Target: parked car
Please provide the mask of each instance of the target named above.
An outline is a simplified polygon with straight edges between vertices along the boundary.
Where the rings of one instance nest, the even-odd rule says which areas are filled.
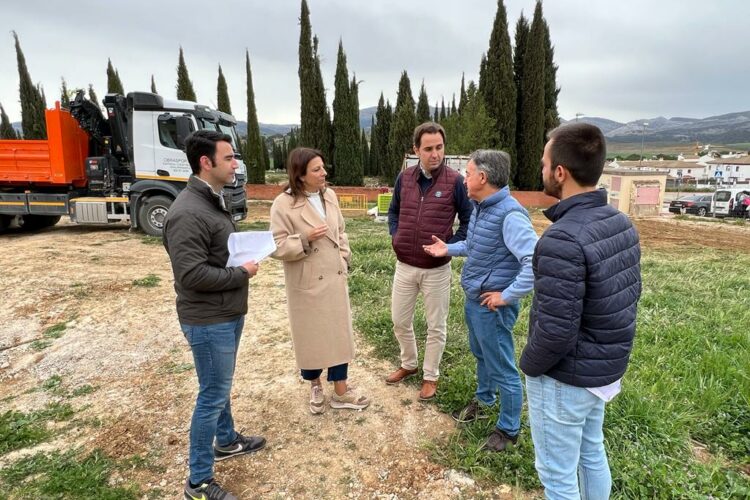
[[[712,204],[713,194],[699,194],[693,195],[684,196],[676,200],[671,201],[669,205],[669,212],[678,214],[681,213],[685,213],[694,214],[700,216],[707,216],[712,210]]]
[[[747,196],[750,196],[750,188],[728,187],[730,188],[719,188],[714,194],[714,217],[744,217],[748,216],[746,207],[743,203],[743,199]]]

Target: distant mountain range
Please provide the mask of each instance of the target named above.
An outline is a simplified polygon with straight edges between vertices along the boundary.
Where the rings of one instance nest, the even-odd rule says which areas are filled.
[[[699,119],[682,117],[641,119],[625,123],[598,117],[580,117],[580,121],[597,125],[602,131],[610,142],[628,143],[647,142],[690,143],[694,142],[728,144],[750,142],[750,110]],[[270,124],[260,123],[260,133],[265,136],[280,134],[288,134],[293,127],[300,127],[296,124]],[[368,131],[377,108],[373,106],[360,110],[360,127]],[[238,134],[244,137],[247,133],[247,123],[241,120],[237,126]],[[11,125],[20,132],[20,122],[15,122]],[[431,107],[432,114],[436,111]]]

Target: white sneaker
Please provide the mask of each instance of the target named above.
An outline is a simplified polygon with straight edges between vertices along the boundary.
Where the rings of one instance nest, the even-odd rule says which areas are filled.
[[[310,398],[310,410],[312,414],[322,414],[325,410],[325,397],[322,386],[313,384],[311,387]]]
[[[370,404],[370,400],[365,396],[357,394],[349,388],[346,393],[340,396],[334,392],[331,397],[330,406],[335,409],[348,409],[361,410],[366,408]]]

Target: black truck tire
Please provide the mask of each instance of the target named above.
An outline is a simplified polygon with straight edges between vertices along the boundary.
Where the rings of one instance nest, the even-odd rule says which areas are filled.
[[[138,221],[141,228],[147,235],[161,237],[163,229],[165,217],[170,207],[174,200],[166,196],[160,195],[155,195],[147,198],[141,202],[138,211]]]
[[[21,217],[22,230],[31,231],[53,226],[57,224],[61,219],[61,215],[40,215],[28,214]]]
[[[0,232],[2,232],[6,230],[11,224],[12,223],[15,216],[13,215],[0,214]]]

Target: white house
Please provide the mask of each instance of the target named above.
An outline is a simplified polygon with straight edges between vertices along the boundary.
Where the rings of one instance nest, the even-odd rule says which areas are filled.
[[[750,183],[750,156],[746,156],[731,158],[721,158],[712,160],[707,163],[707,169],[706,173],[708,177],[715,178],[719,183],[726,184]]]

